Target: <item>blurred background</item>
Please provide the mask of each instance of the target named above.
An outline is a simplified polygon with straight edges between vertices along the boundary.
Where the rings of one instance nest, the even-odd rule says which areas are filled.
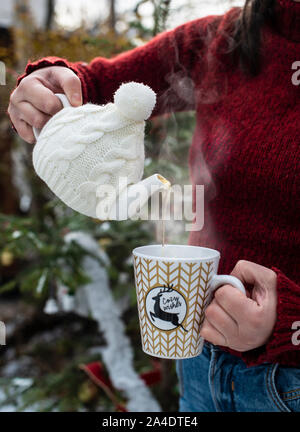
[[[241,5],[244,1],[156,0],[8,0],[0,3],[0,59],[6,67],[5,83],[1,81],[0,90],[0,319],[6,325],[6,345],[0,346],[0,411],[134,411],[161,410],[172,413],[178,410],[178,387],[174,361],[151,358],[141,350],[131,255],[132,248],[162,240],[160,223],[145,221],[102,222],[87,218],[67,208],[55,198],[33,171],[31,159],[32,148],[13,133],[6,112],[10,93],[14,89],[18,75],[22,73],[27,61],[50,55],[60,56],[72,61],[89,61],[97,56],[110,57],[145,43],[158,33],[198,17],[223,13],[232,6]],[[194,112],[174,113],[149,120],[146,127],[146,154],[145,175],[161,172],[174,184],[189,184],[188,165],[188,152],[194,128]],[[188,236],[183,222],[171,221],[166,224],[166,241],[172,243],[186,243]]]

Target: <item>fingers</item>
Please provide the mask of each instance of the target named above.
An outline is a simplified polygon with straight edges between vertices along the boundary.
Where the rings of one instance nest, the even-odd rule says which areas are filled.
[[[257,264],[243,260],[239,260],[241,261],[238,261],[231,273],[231,275],[232,275],[239,278],[242,282],[247,283],[253,285],[256,281],[257,276],[259,268],[262,267]]]
[[[17,122],[17,126],[15,126],[19,135],[27,142],[31,144],[34,144],[35,142],[35,138],[33,132],[32,127],[22,120],[19,121],[19,127]]]
[[[264,285],[267,282],[276,281],[276,273],[272,271],[272,270],[258,264],[245,260],[241,260],[237,262],[237,263],[231,273],[231,275],[238,277],[242,282],[247,283],[252,285],[256,284],[260,284]]]
[[[32,130],[32,126],[40,130],[47,122],[51,117],[39,111],[28,102],[20,102],[17,107],[11,103],[8,110],[11,120],[21,138],[30,143],[35,143],[35,138]]]
[[[34,72],[22,79],[18,87],[11,94],[8,110],[11,120],[21,138],[30,143],[35,143],[35,140],[31,125],[40,130],[50,118],[52,116],[62,109],[62,103],[55,95],[55,93],[65,93],[68,99],[73,106],[77,106],[82,105],[82,97],[81,82],[77,75],[70,69],[62,66],[52,66],[47,68],[43,68]]]
[[[20,119],[25,121],[28,125],[32,126],[38,129],[42,129],[43,127],[51,117],[36,109],[34,106],[27,102],[21,102],[18,106],[18,107],[20,111]]]
[[[252,299],[246,296],[234,287],[230,285],[224,285],[215,292],[214,299],[206,310],[204,323],[200,333],[203,338],[216,345],[227,346],[237,351],[244,352],[259,347],[266,343],[272,333],[277,317],[276,309],[277,301],[277,295],[276,291],[277,279],[276,273],[272,270],[257,264],[246,261],[239,261],[231,274],[241,279],[244,284],[247,283],[252,285]]]
[[[14,105],[18,105],[22,102],[28,102],[38,110],[44,113],[44,114],[52,116],[62,109],[62,105],[60,101],[50,89],[46,87],[37,79],[29,75],[20,82],[19,88],[13,101]],[[25,80],[32,80],[29,82]]]
[[[227,343],[225,337],[218,331],[219,330],[206,319],[205,318],[200,334],[205,340],[215,345],[226,346],[227,346]]]
[[[244,260],[239,260],[235,266],[231,274],[239,278],[245,284],[251,284],[254,288],[253,292],[254,296],[253,296],[258,304],[261,305],[266,302],[267,299],[274,296],[276,294],[277,282],[277,276],[275,272],[270,269],[255,263]]]
[[[220,340],[220,334],[223,338],[223,345],[227,346],[229,342],[227,339],[226,335],[230,335],[230,337],[237,337],[239,332],[238,326],[236,321],[218,304],[216,300],[213,301],[207,308],[205,312],[205,320],[204,325],[200,333],[205,339],[211,342],[216,340],[216,336]],[[206,328],[205,321],[210,325],[210,330],[207,334],[208,329]],[[206,337],[201,333],[204,327],[204,335],[206,332]],[[212,328],[214,328],[214,332],[212,332]]]
[[[220,306],[215,299],[207,308],[205,314],[206,319],[221,333],[224,335],[227,334],[238,334],[238,325],[236,321]]]
[[[62,89],[64,94],[66,95],[72,106],[78,106],[82,105],[82,95],[81,82],[77,75],[71,70],[65,67],[56,67],[51,70],[50,80],[54,83],[55,87],[58,87]]]
[[[32,127],[25,122],[25,121],[21,119],[16,116],[11,116],[12,122],[18,134],[22,139],[31,144],[35,144],[35,138],[33,132]]]
[[[253,300],[249,298],[242,293],[234,287],[230,285],[225,285],[216,290],[214,297],[217,302],[236,322],[240,322],[244,321],[246,316],[252,315],[256,313],[259,307],[257,303]]]

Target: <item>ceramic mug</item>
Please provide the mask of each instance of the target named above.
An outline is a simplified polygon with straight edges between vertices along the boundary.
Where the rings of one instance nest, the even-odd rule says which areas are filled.
[[[212,299],[214,291],[222,285],[230,284],[246,295],[245,289],[241,281],[233,276],[217,274],[220,257],[220,253],[215,250],[203,247],[180,245],[150,245],[133,249],[135,283],[143,352],[156,357],[175,359],[179,359],[195,357],[201,353],[204,341],[200,334],[200,330],[204,320],[205,309]]]

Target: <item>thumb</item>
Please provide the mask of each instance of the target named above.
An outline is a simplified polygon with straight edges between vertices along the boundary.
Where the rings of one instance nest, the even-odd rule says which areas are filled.
[[[55,77],[57,82],[57,86],[61,88],[64,94],[66,95],[72,106],[76,107],[82,105],[82,93],[81,82],[79,78],[72,70],[65,67],[63,67],[55,73]]]
[[[276,294],[276,290],[277,278],[276,273],[272,270],[258,264],[249,261],[243,260],[237,261],[237,263],[231,273],[231,275],[239,278],[244,284],[248,289],[248,286],[252,286],[251,295],[252,299],[256,301],[259,304],[263,303],[265,300],[274,294]]]

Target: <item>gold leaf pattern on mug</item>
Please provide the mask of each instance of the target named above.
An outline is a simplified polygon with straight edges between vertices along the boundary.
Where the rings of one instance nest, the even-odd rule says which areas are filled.
[[[169,261],[158,261],[141,257],[134,256],[134,271],[136,284],[137,300],[143,349],[150,354],[164,357],[179,358],[186,358],[196,356],[198,353],[201,341],[200,334],[200,329],[204,319],[204,313],[205,307],[210,299],[209,284],[212,276],[213,266],[213,262],[209,261],[200,263],[180,263]],[[167,330],[162,330],[154,326],[152,322],[148,318],[145,307],[145,301],[148,291],[156,287],[162,287],[173,285],[173,289],[180,293],[184,298],[187,303],[187,313],[181,324],[187,332],[178,325],[175,329]]]

